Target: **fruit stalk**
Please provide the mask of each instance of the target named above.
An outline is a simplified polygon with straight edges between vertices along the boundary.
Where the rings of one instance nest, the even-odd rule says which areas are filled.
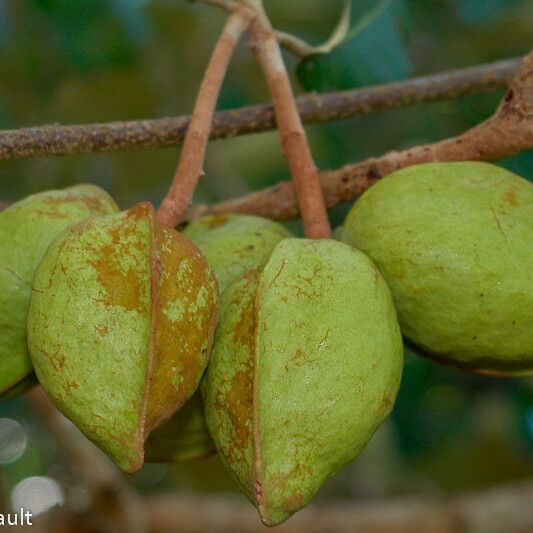
[[[250,25],[249,32],[249,39],[250,45],[265,75],[273,102],[277,124],[283,151],[289,165],[304,226],[307,237],[316,239],[330,238],[332,233],[318,176],[318,170],[314,162],[309,146],[307,138],[297,107],[287,71],[282,57],[281,50],[269,20],[264,13],[260,12]]]
[[[185,218],[190,208],[194,191],[203,172],[203,165],[207,143],[210,135],[216,105],[225,74],[236,47],[249,25],[254,12],[243,5],[232,12],[216,45],[207,68],[197,97],[178,166],[169,190],[158,211],[158,218],[169,227],[174,227]]]

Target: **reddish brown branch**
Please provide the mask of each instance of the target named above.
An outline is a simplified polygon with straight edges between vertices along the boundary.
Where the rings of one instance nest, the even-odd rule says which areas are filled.
[[[326,94],[308,94],[297,99],[299,112],[304,123],[317,123],[348,118],[377,111],[413,105],[426,102],[446,100],[506,88],[515,73],[521,61],[517,58],[416,78],[394,83]],[[164,147],[175,147],[182,144],[190,121],[189,115],[180,117],[67,126],[44,126],[0,131],[0,160],[7,160],[37,157],[133,150],[152,150]],[[273,130],[276,126],[273,108],[269,103],[216,113],[210,139],[219,139]]]
[[[283,152],[289,165],[303,223],[306,236],[310,238],[331,238],[331,230],[318,177],[318,170],[314,162],[307,139],[297,107],[287,71],[285,67],[278,41],[267,18],[259,15],[252,23],[250,27],[250,45],[265,75],[273,103]]]
[[[221,87],[230,61],[241,37],[248,27],[252,16],[251,10],[243,6],[231,14],[215,47],[199,91],[185,140],[178,167],[169,190],[158,212],[158,216],[162,222],[173,228],[186,217],[192,203],[192,198],[199,180],[203,173],[203,165],[206,148],[212,128],[213,118]]]
[[[431,144],[418,146],[402,151],[392,151],[380,157],[369,159],[360,163],[348,165],[340,169],[321,173],[320,178],[327,207],[331,208],[340,202],[350,200],[358,196],[382,177],[398,169],[419,163],[433,161],[493,160],[533,149],[533,52],[525,57],[517,74],[494,115],[461,135]],[[288,219],[298,217],[299,211],[292,183],[284,182],[274,186],[248,195],[211,206],[198,206],[192,213],[193,217],[206,213],[238,212],[255,214],[277,219]]]

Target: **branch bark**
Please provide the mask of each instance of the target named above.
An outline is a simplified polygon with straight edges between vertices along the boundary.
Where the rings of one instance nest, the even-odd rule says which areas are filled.
[[[521,59],[517,58],[383,85],[327,94],[310,94],[297,99],[299,113],[304,123],[318,123],[348,118],[377,111],[415,105],[420,103],[445,100],[506,88],[519,66]],[[0,160],[134,150],[150,150],[166,147],[175,147],[182,144],[190,121],[188,116],[147,120],[124,121],[98,124],[63,126],[53,125],[0,131]],[[273,107],[267,104],[220,112],[215,115],[210,139],[214,140],[253,133],[270,131],[276,128]]]
[[[231,14],[217,43],[205,72],[204,78],[201,84],[186,136],[178,167],[169,190],[158,212],[158,217],[162,222],[170,227],[176,227],[186,216],[192,203],[192,198],[200,177],[204,174],[203,169],[206,148],[212,128],[213,118],[222,84],[231,59],[237,45],[250,23],[254,12],[242,5]]]
[[[320,178],[327,207],[331,208],[343,201],[351,200],[361,194],[382,177],[396,170],[415,164],[433,161],[494,160],[533,149],[533,51],[523,59],[520,68],[493,116],[463,134],[436,143],[418,146],[402,151],[391,151],[380,157],[374,158],[336,170],[321,173]],[[236,212],[254,214],[281,220],[299,217],[299,211],[293,186],[291,182],[282,182],[272,187],[235,199],[210,206],[197,206],[191,213],[191,219],[207,213],[217,213]]]

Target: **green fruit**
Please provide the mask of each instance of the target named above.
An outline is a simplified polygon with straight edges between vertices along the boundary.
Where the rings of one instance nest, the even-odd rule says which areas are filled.
[[[32,371],[32,365],[27,349],[26,327],[32,280],[36,269],[48,246],[59,233],[72,224],[90,216],[110,214],[118,211],[116,204],[105,192],[96,186],[80,185],[59,191],[49,191],[30,196],[12,205],[0,213],[0,397],[6,398],[23,392],[35,382],[30,375]]]
[[[292,234],[281,225],[266,218],[235,214],[227,215],[210,215],[200,218],[189,225],[183,233],[193,241],[204,254],[214,271],[219,284],[220,292],[250,269],[262,265],[268,258],[272,251],[279,242]],[[152,434],[146,444],[147,461],[160,462],[172,462],[208,456],[217,450],[208,432],[205,422],[201,397],[198,391],[182,410],[176,413],[167,423]]]
[[[428,355],[440,361],[482,372],[517,373],[533,370],[533,186],[521,178],[494,165],[474,162],[426,164],[410,167],[395,173],[377,183],[357,201],[346,220],[343,240],[368,254],[378,265],[392,291],[404,335]]]
[[[186,404],[165,423],[150,434],[145,447],[145,458],[147,462],[157,462],[170,463],[211,456],[216,452],[215,446],[208,432],[205,420],[201,395],[198,391]]]
[[[142,467],[145,441],[151,431],[163,423],[192,396],[206,367],[218,312],[217,284],[209,265],[196,246],[177,232],[160,224],[150,203],[142,203],[125,212],[86,220],[67,229],[50,246],[35,274],[28,323],[28,337],[30,353],[40,382],[55,405],[127,473]]]
[[[183,233],[195,243],[205,255],[216,274],[221,292],[234,281],[249,270],[265,262],[276,245],[282,240],[293,236],[285,227],[278,223],[265,218],[236,214],[210,215],[201,218],[187,226]]]
[[[33,371],[23,379],[13,386],[1,393],[0,394],[0,400],[5,401],[10,400],[19,396],[23,394],[34,386],[38,385],[38,381],[36,376]]]
[[[307,504],[327,478],[336,473],[361,452],[376,429],[390,413],[399,387],[403,360],[402,341],[390,292],[377,269],[365,255],[340,242],[286,239],[277,246],[265,266],[248,272],[221,295],[221,315],[210,364],[202,385],[207,423],[222,458],[267,525],[277,525]]]
[[[336,227],[334,231],[333,232],[332,238],[335,240],[341,241],[342,239],[342,234],[344,229],[342,225],[337,227]]]

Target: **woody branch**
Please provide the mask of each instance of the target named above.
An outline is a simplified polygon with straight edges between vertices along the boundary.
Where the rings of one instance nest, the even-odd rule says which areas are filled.
[[[520,58],[513,58],[492,63],[425,76],[388,84],[323,94],[310,93],[297,99],[299,113],[304,123],[318,123],[349,118],[359,115],[429,102],[447,100],[506,88],[519,67]],[[105,152],[153,150],[161,148],[178,146],[183,143],[191,118],[187,116],[66,126],[51,125],[0,131],[0,160],[7,160]],[[214,140],[255,133],[270,131],[276,128],[273,106],[269,103],[215,113],[210,139]]]
[[[523,59],[521,66],[496,111],[490,118],[460,135],[430,144],[416,146],[402,151],[391,151],[379,157],[370,158],[362,162],[348,165],[336,170],[321,172],[320,177],[323,194],[328,208],[357,197],[382,177],[396,170],[415,164],[434,161],[493,160],[533,149],[533,51]],[[210,206],[197,206],[192,213],[192,218],[207,213],[239,212],[260,215],[276,219],[291,219],[299,216],[299,211],[294,190],[293,183],[287,181],[242,197]]]

